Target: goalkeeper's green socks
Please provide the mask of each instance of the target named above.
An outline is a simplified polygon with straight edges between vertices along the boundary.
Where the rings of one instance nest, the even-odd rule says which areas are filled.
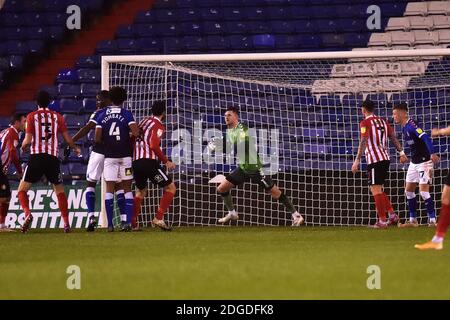
[[[233,201],[231,196],[230,192],[225,192],[227,193],[223,193],[219,194],[221,195],[224,202],[225,206],[229,212],[233,212],[235,210],[234,207]]]
[[[296,213],[297,211],[293,205],[290,199],[289,199],[283,192],[278,200],[281,203],[286,207],[288,211],[292,214]]]

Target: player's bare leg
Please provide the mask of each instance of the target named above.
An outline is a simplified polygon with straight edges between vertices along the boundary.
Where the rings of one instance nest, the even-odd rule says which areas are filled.
[[[19,185],[18,190],[18,196],[19,202],[25,214],[25,221],[22,227],[21,232],[26,233],[30,227],[33,219],[30,208],[29,207],[29,199],[27,193],[30,189],[32,185],[31,183],[26,182],[22,180]]]
[[[162,198],[161,198],[159,207],[155,217],[152,221],[152,225],[156,226],[163,230],[164,231],[170,231],[171,229],[172,228],[168,227],[164,221],[164,215],[167,211],[176,193],[176,186],[174,182],[173,182],[164,188],[164,192]]]
[[[431,241],[421,244],[416,244],[415,247],[420,250],[443,250],[443,243],[445,236],[447,230],[450,223],[450,186],[446,185],[445,184],[442,194],[441,202],[442,206],[441,208],[440,217],[437,227],[435,235]]]
[[[292,222],[292,226],[299,226],[303,224],[304,223],[304,219],[302,215],[298,212],[292,204],[289,198],[281,191],[277,185],[274,185],[271,190],[267,191],[271,194],[272,198],[278,201],[284,205],[288,210],[291,214]]]
[[[231,220],[237,220],[240,218],[239,217],[234,207],[234,206],[230,192],[230,190],[235,186],[230,181],[226,180],[223,180],[217,188],[217,192],[221,195],[228,212],[224,217],[218,220],[218,222],[222,224],[226,223]]]

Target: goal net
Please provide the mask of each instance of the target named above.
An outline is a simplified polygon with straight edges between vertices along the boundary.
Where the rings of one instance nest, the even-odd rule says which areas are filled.
[[[124,56],[102,57],[102,88],[107,89],[113,86],[122,86],[128,91],[129,97],[126,107],[132,111],[138,121],[150,115],[152,103],[157,100],[167,100],[166,134],[161,147],[178,166],[171,174],[177,186],[177,194],[166,218],[174,226],[195,226],[218,225],[217,220],[226,213],[221,197],[216,192],[217,183],[211,183],[211,179],[228,172],[236,167],[236,155],[227,148],[211,153],[206,145],[214,138],[219,139],[225,134],[224,113],[228,106],[237,106],[240,111],[240,121],[249,126],[264,165],[264,170],[288,196],[309,225],[354,226],[374,223],[376,219],[374,203],[369,191],[364,160],[360,171],[354,175],[350,170],[359,144],[359,123],[363,118],[359,107],[365,98],[375,102],[377,115],[387,118],[392,125],[392,105],[401,102],[408,103],[411,116],[428,132],[434,127],[443,127],[450,123],[450,114],[447,105],[450,100],[450,50],[444,49],[302,53],[157,56]],[[277,202],[255,184],[246,183],[231,191],[240,219],[236,225],[268,225],[283,226],[292,224],[290,214]],[[400,165],[395,150],[391,143],[391,171],[385,189],[401,219],[408,216],[404,189],[407,165]],[[448,138],[432,139],[442,160],[436,167],[434,183],[431,192],[438,210],[442,182],[448,167]],[[141,225],[148,225],[158,207],[161,190],[149,184],[149,193],[145,201],[139,221]],[[419,204],[418,213],[419,223],[427,223],[425,206],[418,194]],[[395,124],[396,134],[401,138],[401,127]],[[408,144],[401,140],[408,155]]]

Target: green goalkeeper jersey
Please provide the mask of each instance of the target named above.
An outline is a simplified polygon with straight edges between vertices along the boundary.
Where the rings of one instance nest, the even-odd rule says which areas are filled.
[[[251,173],[252,172],[258,171],[262,168],[262,164],[258,155],[256,147],[252,137],[250,136],[248,127],[242,123],[238,123],[237,128],[227,129],[227,138],[228,142],[237,147],[238,163],[239,166],[243,171]]]

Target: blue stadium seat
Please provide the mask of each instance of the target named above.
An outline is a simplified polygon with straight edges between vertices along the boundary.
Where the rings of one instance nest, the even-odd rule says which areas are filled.
[[[321,39],[319,36],[311,35],[313,34],[309,35],[302,35],[298,38],[299,42],[299,47],[304,48],[317,48],[321,46]]]
[[[55,111],[59,113],[61,112],[60,105],[60,100],[54,100],[50,103],[49,108],[49,109]]]
[[[137,40],[140,51],[143,54],[153,54],[162,53],[163,51],[163,43],[160,39],[154,38],[142,38]]]
[[[325,47],[342,48],[344,45],[345,47],[345,39],[343,35],[341,34],[323,34],[322,37],[322,45]]]
[[[223,13],[221,9],[222,8],[212,7],[207,7],[205,8],[201,8],[199,12],[202,19],[205,20],[221,21],[223,18]]]
[[[137,52],[138,50],[138,44],[135,38],[128,38],[126,39],[119,39],[115,42],[117,42],[118,51],[121,53],[128,54],[132,54]]]
[[[253,47],[256,49],[270,49],[274,47],[275,47],[275,37],[272,35],[268,34],[265,34],[261,35],[255,35],[251,38],[253,38]]]
[[[253,47],[252,43],[252,39],[250,37],[238,35],[231,35],[233,36],[228,36],[228,39],[230,43],[231,50],[236,52],[241,51],[248,51],[252,49]]]
[[[162,23],[157,25],[157,31],[158,35],[166,37],[175,36],[182,34],[183,30],[179,24],[175,23]]]
[[[277,35],[276,38],[276,46],[277,48],[282,50],[299,48],[300,45],[298,36],[284,35]]]
[[[79,163],[70,163],[69,166],[69,171],[71,175],[76,176],[81,176],[86,174],[87,166],[83,164]]]
[[[9,127],[11,119],[7,117],[0,117],[0,127],[1,129],[5,129],[5,128]]]
[[[116,38],[132,38],[135,36],[136,32],[136,28],[132,25],[121,25],[117,30],[116,36],[118,37]]]
[[[271,32],[271,28],[270,27],[267,23],[266,21],[250,21],[247,26],[248,26],[249,32],[251,34],[266,34]]]
[[[245,11],[244,8],[240,7],[228,7],[223,9],[225,19],[231,21],[245,21],[247,20],[247,16]]]
[[[84,98],[94,98],[101,89],[101,88],[100,84],[86,84],[86,83],[81,85],[81,94],[83,97]]]
[[[100,65],[100,56],[95,55],[93,56],[80,56],[77,61],[76,63],[76,67],[80,69],[81,68],[90,68],[94,69],[99,67]]]
[[[24,13],[22,16],[23,22],[22,20],[22,25],[29,26],[40,26],[45,25],[45,16],[40,13],[32,12],[28,13]]]
[[[50,39],[54,41],[59,41],[63,39],[64,33],[66,29],[62,26],[53,26],[48,28],[48,35]]]
[[[209,50],[213,50],[224,51],[230,48],[230,44],[228,40],[228,38],[219,36],[210,36],[206,38],[206,39],[208,47]]]
[[[87,113],[91,113],[95,111],[96,109],[96,100],[94,99],[85,98],[82,102],[83,106],[83,112]]]
[[[246,13],[244,13],[247,19],[252,20],[263,20],[267,19],[267,15],[266,10],[264,7],[247,7],[242,10]]]
[[[156,18],[153,10],[149,10],[151,11],[140,11],[137,15],[135,19],[135,22],[139,24],[143,24],[152,23],[156,22]]]
[[[77,100],[73,99],[61,99],[60,104],[60,109],[61,113],[66,114],[70,113],[71,114],[79,114],[82,108],[82,101]]]
[[[178,12],[178,21],[182,22],[184,21],[199,22],[201,18],[201,16],[198,8],[180,8]]]
[[[311,34],[315,34],[317,31],[317,26],[316,26],[314,21],[306,20],[294,20],[292,22],[295,27],[296,34],[297,33],[302,33]]]
[[[45,46],[45,42],[40,40],[31,40],[26,42],[29,48],[29,51],[30,53],[39,54],[43,52]]]
[[[290,34],[295,32],[296,30],[295,25],[290,21],[281,20],[277,20],[275,21],[271,21],[269,22],[272,32],[276,34]]]
[[[168,54],[175,53],[181,53],[183,52],[183,48],[182,41],[178,38],[165,38],[164,41],[164,53]]]
[[[203,23],[203,29],[204,34],[209,34],[207,35],[214,34],[223,34],[227,33],[227,29],[225,23],[220,21],[207,21]]]
[[[206,49],[206,47],[207,43],[203,37],[191,36],[187,36],[189,37],[184,37],[182,40],[182,46],[189,52],[193,52],[202,51]]]
[[[7,42],[6,43],[6,49],[9,54],[16,55],[25,55],[29,53],[29,48],[27,43],[26,42],[16,41],[9,41]]]
[[[118,48],[117,49],[117,44],[115,40],[103,40],[105,41],[101,41],[97,44],[96,51],[99,54],[113,54],[117,52]]]
[[[45,86],[41,86],[40,89],[41,90],[47,91],[50,95],[52,99],[54,99],[58,96],[59,92],[58,93],[58,88],[57,86],[49,85],[43,85]]]
[[[81,88],[79,84],[59,84],[58,87],[59,92],[59,96],[62,98],[70,98],[79,97],[81,94]]]
[[[65,26],[67,19],[67,14],[63,13],[55,12],[47,12],[43,14],[44,16],[45,24],[49,26],[57,26],[61,27]]]
[[[226,23],[228,34],[238,34],[240,35],[247,34],[249,30],[247,23],[248,22],[236,21],[230,21]]]
[[[60,70],[56,78],[57,83],[74,83],[78,82],[78,74],[77,70],[71,69],[63,69],[61,70]]]
[[[84,116],[69,114],[65,114],[64,116],[66,124],[69,129],[78,129],[85,125],[86,121],[86,117]]]
[[[182,33],[185,35],[195,35],[199,36],[203,34],[203,26],[201,23],[197,22],[184,22],[180,24],[181,33]]]
[[[23,65],[23,57],[18,55],[13,55],[9,57],[9,64],[10,68],[15,69],[22,69]]]
[[[99,69],[79,69],[77,70],[78,74],[78,79],[80,83],[99,83],[101,80],[101,70]]]
[[[31,27],[27,27],[26,29],[26,33],[27,39],[44,40],[48,40],[46,39],[50,38],[49,29],[45,27],[39,26],[35,26]]]
[[[136,33],[138,38],[147,37],[157,36],[158,34],[158,25],[156,24],[140,24],[136,26]]]
[[[34,101],[21,101],[23,102],[19,102],[16,106],[16,112],[19,113],[26,113],[26,114],[36,110],[37,109],[36,104]]]
[[[178,21],[178,11],[173,9],[167,8],[169,9],[157,9],[155,12],[155,14],[157,21],[164,22],[174,22]]]
[[[279,5],[281,6],[277,6],[269,8],[268,7],[267,14],[268,18],[271,20],[278,20],[276,19],[284,20],[288,20],[292,18],[298,18],[296,17],[292,17],[291,12],[291,8],[287,6],[285,6]]]

